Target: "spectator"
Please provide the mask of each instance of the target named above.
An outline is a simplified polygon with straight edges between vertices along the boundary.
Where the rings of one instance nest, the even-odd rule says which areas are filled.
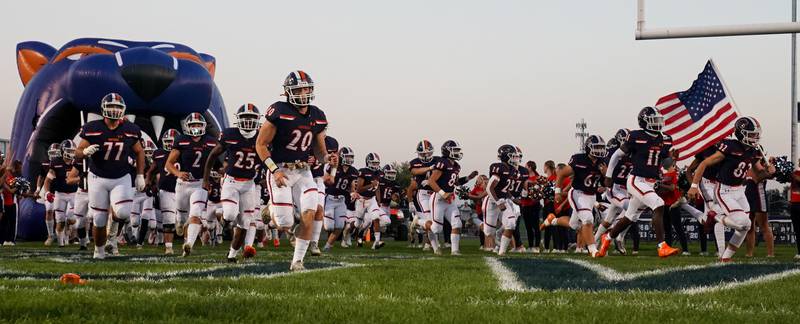
[[[488,177],[485,175],[480,175],[476,180],[476,182],[473,188],[468,194],[469,198],[474,201],[475,210],[478,220],[481,222],[476,224],[479,228],[479,233],[480,245],[482,249],[484,245],[485,236],[483,232],[482,223],[484,219],[482,204],[483,199],[487,196],[486,188],[485,187],[488,181]]]
[[[541,238],[539,226],[542,207],[539,201],[531,199],[527,195],[520,200],[521,206],[521,213],[525,224],[525,228],[527,235],[528,247],[531,248],[533,253],[539,253],[540,244]],[[537,171],[537,167],[535,161],[528,161],[526,164],[529,174],[528,185],[535,184],[540,175]]]
[[[656,188],[657,193],[663,200],[665,204],[664,217],[665,240],[668,245],[672,246],[673,240],[673,229],[678,238],[684,255],[689,255],[687,238],[683,228],[681,210],[679,203],[681,194],[677,186],[678,178],[678,173],[674,163],[670,159],[669,162],[665,162],[660,183]]]
[[[774,257],[774,236],[768,221],[768,204],[766,194],[766,184],[768,177],[764,177],[757,174],[750,169],[748,172],[748,177],[746,181],[746,195],[750,208],[750,217],[752,224],[746,236],[746,257],[753,257],[756,241],[755,228],[758,226],[766,244],[767,257]],[[774,174],[775,170],[773,164],[775,159],[770,157],[770,162],[766,166],[769,173]],[[763,163],[763,160],[756,163]]]
[[[559,241],[557,239],[557,227],[549,226],[544,229],[544,239],[543,246],[546,251],[551,252],[558,252]],[[549,160],[545,162],[543,170],[549,182],[554,183],[556,179],[556,169],[554,161]],[[542,214],[544,215],[548,215],[555,212],[554,202],[549,199],[543,199]],[[552,251],[551,249],[551,240],[553,241]]]
[[[11,185],[16,177],[21,176],[22,168],[22,162],[16,159],[8,169],[3,168],[0,174],[2,181],[3,214],[0,217],[0,241],[2,241],[4,246],[11,246],[15,245],[16,235],[16,227],[17,213],[16,209],[15,196],[32,197],[36,196],[31,193],[18,193],[16,188],[12,188]]]
[[[800,169],[796,169],[792,175],[792,180],[790,188],[790,199],[791,205],[790,209],[791,213],[791,218],[793,226],[793,230],[795,234],[795,238],[797,253],[794,257],[795,260],[800,260],[800,238],[797,234],[800,229]],[[798,164],[800,167],[800,160],[798,160]]]

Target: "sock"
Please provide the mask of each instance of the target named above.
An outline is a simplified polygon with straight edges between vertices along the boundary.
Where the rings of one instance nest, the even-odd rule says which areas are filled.
[[[595,253],[598,251],[596,243],[591,243],[593,244],[588,245],[588,249],[589,253],[593,255]]]
[[[187,232],[186,244],[188,244],[192,248],[194,244],[201,229],[201,225],[199,224],[189,223],[187,229],[188,234]]]
[[[231,248],[229,249],[228,258],[236,258],[237,254],[238,254],[238,250]]]
[[[323,223],[322,219],[318,221],[316,220],[313,221],[312,232],[311,241],[316,242],[318,242],[320,237]]]
[[[303,260],[309,245],[310,240],[299,239],[301,238],[296,238],[295,241],[295,248],[292,262],[302,262]]]
[[[374,233],[375,237],[375,241],[376,243],[381,241],[381,232],[376,232]]]
[[[246,231],[245,240],[244,242],[245,246],[252,246],[254,242],[256,233],[256,228],[254,225],[250,225]]]
[[[77,235],[79,239],[81,247],[82,246],[86,246],[86,237],[85,239],[86,233],[86,229],[84,228],[78,228],[77,231]]]
[[[499,254],[505,254],[511,241],[511,238],[507,237],[504,234],[503,236],[502,234],[500,242],[501,241],[500,247]]]
[[[168,249],[172,249],[173,245],[173,243],[171,242],[165,242],[164,245],[165,243],[165,248]]]
[[[46,220],[46,225],[48,233],[48,237],[50,238],[54,238],[56,237],[55,232],[55,221],[53,220]]]
[[[59,245],[64,245],[65,237],[65,230],[62,229],[61,231],[57,231],[56,234],[57,241]]]
[[[603,224],[599,225],[594,237],[595,242],[597,242],[599,241],[601,236],[607,231],[607,229]]]
[[[455,253],[459,252],[460,244],[460,234],[452,234],[450,235],[451,243],[451,253]]]
[[[149,222],[147,219],[143,219],[139,228],[139,231],[137,237],[137,244],[141,246],[144,242],[149,226]]]
[[[728,247],[729,248],[726,248],[722,254],[721,258],[724,259],[730,259],[734,255],[736,251],[733,250]]]
[[[724,225],[720,222],[718,222],[714,224],[714,234],[716,242],[718,249],[718,253],[721,257],[722,256],[726,248],[725,239],[725,234]]]
[[[437,233],[429,232],[429,238],[431,246],[434,252],[438,252],[440,247],[439,248],[438,237]]]
[[[99,255],[104,255],[105,253],[105,245],[99,246],[100,245],[95,245],[95,253]]]

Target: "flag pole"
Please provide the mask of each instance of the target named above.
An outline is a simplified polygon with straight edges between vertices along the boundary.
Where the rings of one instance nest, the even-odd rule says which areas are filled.
[[[797,126],[798,120],[797,89],[797,74],[796,59],[797,55],[796,50],[796,33],[791,33],[791,101],[790,105],[791,113],[791,139],[790,144],[791,160],[793,163],[797,163],[798,156],[797,155]],[[797,0],[792,0],[792,21],[797,22]]]
[[[712,58],[707,59],[711,64],[716,74],[722,85],[723,89],[726,93],[726,95],[729,99],[734,109],[739,116],[743,116],[739,110],[738,107],[726,83],[723,78],[719,69],[714,62]]]

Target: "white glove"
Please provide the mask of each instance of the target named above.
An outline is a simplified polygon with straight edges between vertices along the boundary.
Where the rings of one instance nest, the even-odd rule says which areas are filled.
[[[83,154],[87,157],[91,156],[92,155],[98,151],[100,146],[99,144],[93,144],[87,147],[83,150]]]
[[[139,173],[136,177],[135,181],[136,189],[141,192],[144,191],[146,185],[144,175],[140,174]]]

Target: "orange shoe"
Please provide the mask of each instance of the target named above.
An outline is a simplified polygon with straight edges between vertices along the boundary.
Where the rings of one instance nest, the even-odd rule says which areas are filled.
[[[278,239],[273,239],[273,244],[274,248],[278,248],[280,245],[280,240]]]
[[[600,247],[596,255],[600,257],[604,257],[607,253],[609,249],[612,242],[612,240],[607,232],[601,236],[601,242]]]
[[[542,224],[540,224],[540,230],[542,230],[543,231],[546,227],[551,225],[553,220],[557,217],[552,213],[550,213]]]
[[[664,258],[666,258],[670,256],[679,254],[682,250],[679,248],[673,248],[669,246],[666,242],[661,242],[659,245],[658,249],[658,253],[659,257]]]
[[[250,245],[246,246],[245,246],[243,250],[243,257],[246,258],[251,258],[255,256],[256,254],[256,249],[252,246],[248,246]]]
[[[63,284],[68,284],[83,285],[87,282],[85,281],[87,280],[81,279],[79,275],[74,273],[65,273],[67,274],[63,274],[60,278],[60,282]]]

